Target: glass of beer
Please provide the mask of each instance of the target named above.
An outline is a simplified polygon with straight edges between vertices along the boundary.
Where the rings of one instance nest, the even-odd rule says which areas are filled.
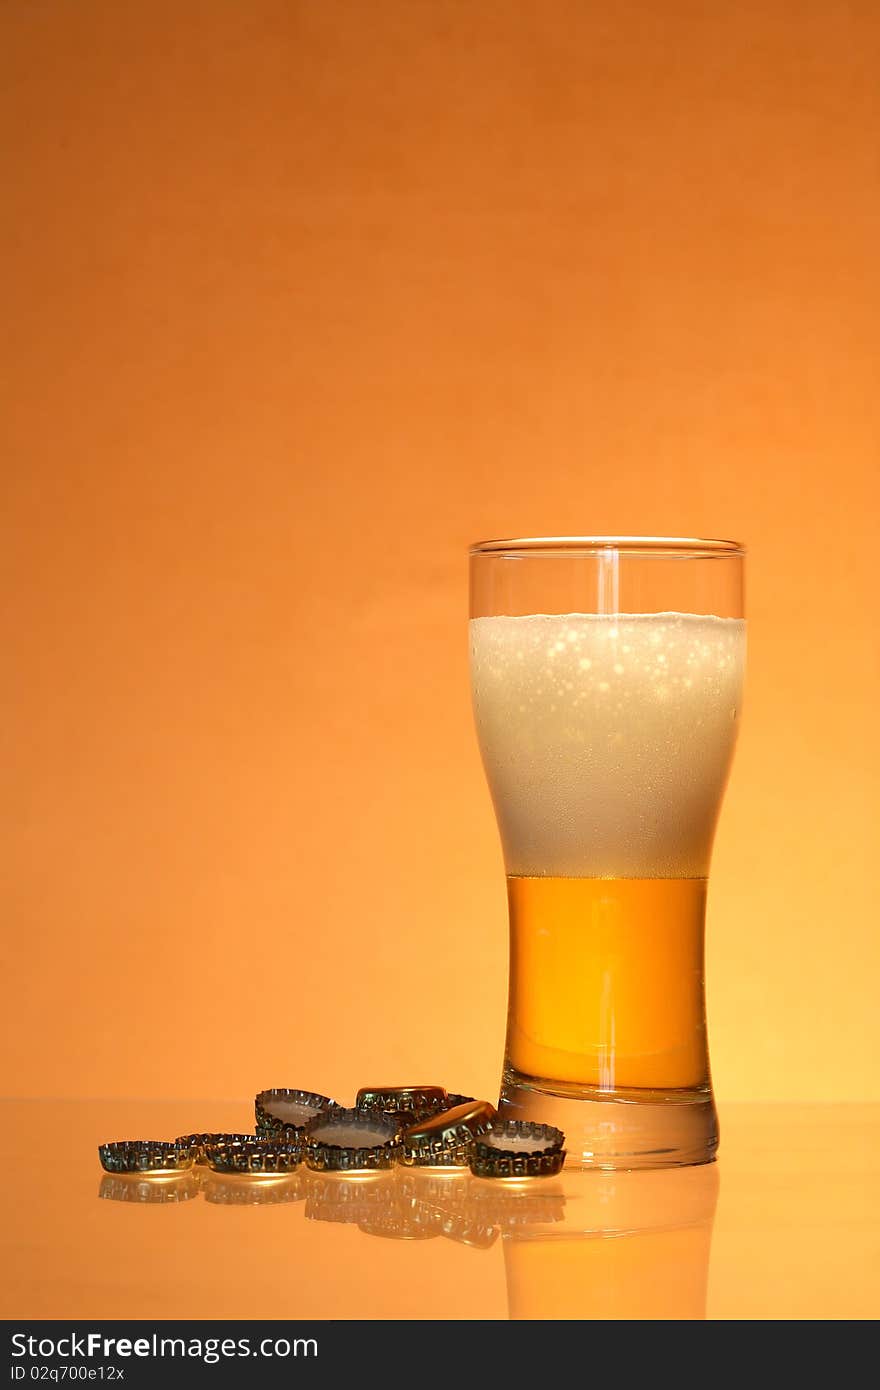
[[[482,542],[471,548],[471,672],[476,728],[501,836],[507,875],[510,933],[509,1007],[500,1104],[504,1116],[555,1124],[566,1132],[570,1164],[607,1168],[665,1167],[710,1162],[719,1143],[708,1056],[704,983],[704,919],[711,847],[740,721],[744,667],[743,547],[731,541],[646,537],[551,537]]]

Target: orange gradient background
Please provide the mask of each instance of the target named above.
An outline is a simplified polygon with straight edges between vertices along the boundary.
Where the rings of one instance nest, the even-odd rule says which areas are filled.
[[[581,0],[150,0],[7,0],[2,9],[3,482],[5,1039],[3,1091],[14,1096],[247,1096],[262,1085],[305,1085],[348,1099],[362,1083],[439,1080],[466,1093],[497,1094],[506,1001],[506,900],[500,849],[471,724],[466,641],[468,541],[513,533],[644,532],[734,537],[748,544],[749,673],[743,734],[718,836],[709,899],[709,1031],[719,1099],[877,1099],[877,471],[880,458],[880,9],[873,0],[585,3]]]

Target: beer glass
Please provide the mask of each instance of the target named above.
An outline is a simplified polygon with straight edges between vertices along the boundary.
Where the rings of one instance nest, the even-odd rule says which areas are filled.
[[[717,1121],[711,1086],[704,999],[704,917],[711,846],[740,720],[745,652],[742,547],[735,542],[651,537],[555,537],[482,542],[471,548],[471,678],[477,732],[500,832],[506,868],[510,927],[509,1006],[500,1104],[504,1116],[552,1123],[566,1131],[570,1164],[609,1168],[663,1167],[710,1162],[717,1148]]]

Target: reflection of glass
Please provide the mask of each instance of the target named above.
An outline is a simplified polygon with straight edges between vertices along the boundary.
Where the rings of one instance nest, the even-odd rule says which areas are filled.
[[[746,631],[742,616],[742,550],[731,542],[633,538],[554,538],[480,544],[471,551],[471,666],[476,725],[505,853],[510,919],[510,970],[507,1044],[502,1085],[502,1113],[557,1125],[567,1133],[569,1161],[586,1166],[633,1168],[707,1162],[715,1155],[717,1128],[711,1089],[704,1006],[703,947],[706,884],[714,829],[736,737],[742,694]]]
[[[504,1248],[510,1319],[701,1320],[705,1318],[710,1247],[718,1187],[718,1171],[713,1167],[664,1171],[573,1174],[567,1177],[567,1219],[563,1226],[531,1225],[504,1234]]]

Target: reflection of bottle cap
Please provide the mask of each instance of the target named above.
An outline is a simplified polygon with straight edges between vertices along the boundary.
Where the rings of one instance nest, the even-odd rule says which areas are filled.
[[[472,1181],[468,1193],[470,1209],[482,1222],[496,1226],[502,1233],[527,1230],[533,1227],[565,1222],[566,1197],[560,1183],[541,1184],[537,1187],[507,1186],[499,1183]]]
[[[402,1195],[411,1200],[437,1207],[444,1211],[460,1211],[467,1205],[471,1180],[468,1172],[459,1168],[446,1173],[438,1171],[434,1166],[410,1166],[398,1168],[396,1181]]]
[[[195,1198],[200,1190],[198,1180],[192,1172],[181,1170],[179,1175],[160,1182],[149,1176],[141,1177],[136,1174],[103,1174],[98,1193],[100,1199],[114,1201],[153,1204],[179,1203]]]
[[[255,1098],[255,1117],[257,1131],[278,1134],[300,1131],[307,1123],[329,1110],[340,1108],[337,1102],[319,1093],[289,1088],[277,1088],[261,1091]]]
[[[493,1223],[482,1221],[478,1215],[468,1214],[443,1214],[440,1232],[445,1238],[463,1245],[478,1249],[489,1249],[499,1237],[499,1229]]]
[[[379,1112],[396,1116],[406,1123],[413,1123],[449,1108],[450,1102],[445,1088],[434,1085],[419,1086],[383,1087],[362,1087],[357,1093],[356,1108],[375,1113]]]
[[[322,1173],[309,1173],[307,1177],[307,1198],[305,1215],[307,1219],[357,1225],[364,1234],[390,1239],[407,1240],[424,1240],[439,1235],[444,1213],[413,1195],[412,1185],[405,1182],[407,1175],[399,1169],[368,1174]]]
[[[206,1162],[213,1171],[228,1174],[240,1174],[255,1177],[279,1177],[290,1173],[298,1166],[301,1156],[301,1145],[299,1141],[280,1140],[256,1135],[222,1135],[216,1143],[207,1144],[205,1152]]]
[[[381,1238],[411,1241],[431,1239],[440,1234],[443,1213],[417,1202],[407,1202],[397,1189],[387,1204],[377,1206],[364,1218],[358,1221],[358,1228],[365,1234]]]
[[[304,1197],[300,1173],[296,1173],[272,1183],[254,1182],[242,1182],[235,1178],[230,1179],[213,1174],[203,1183],[203,1192],[206,1202],[221,1205],[252,1205],[296,1203]]]
[[[498,1115],[494,1107],[487,1101],[470,1101],[422,1121],[406,1129],[403,1136],[401,1161],[405,1164],[440,1166],[464,1166],[468,1163],[475,1136],[485,1133]]]
[[[400,1124],[392,1117],[355,1108],[349,1109],[337,1108],[313,1119],[304,1130],[304,1157],[307,1165],[317,1171],[355,1172],[376,1171],[393,1167],[399,1154]]]
[[[560,1130],[552,1126],[517,1120],[497,1120],[490,1130],[476,1140],[470,1169],[477,1177],[496,1178],[544,1177],[558,1174],[563,1167],[565,1156],[563,1146],[565,1136]]]
[[[189,1146],[178,1145],[176,1141],[131,1140],[112,1142],[99,1146],[99,1158],[104,1169],[111,1173],[134,1173],[160,1175],[183,1171],[192,1167],[194,1156]]]
[[[374,1174],[349,1176],[339,1172],[322,1173],[311,1172],[306,1175],[306,1196],[305,1219],[334,1223],[359,1225],[361,1221],[370,1219],[374,1212],[386,1208],[393,1200],[394,1178],[389,1171],[381,1171]]]

